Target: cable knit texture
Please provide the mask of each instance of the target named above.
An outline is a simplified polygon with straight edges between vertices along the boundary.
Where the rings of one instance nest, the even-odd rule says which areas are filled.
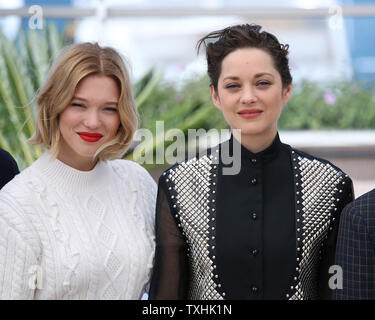
[[[154,255],[154,217],[156,197],[156,184],[146,170],[135,162],[123,160],[100,162],[90,172],[78,171],[57,160],[51,160],[48,152],[18,175],[0,191],[0,299],[140,299],[150,278]]]

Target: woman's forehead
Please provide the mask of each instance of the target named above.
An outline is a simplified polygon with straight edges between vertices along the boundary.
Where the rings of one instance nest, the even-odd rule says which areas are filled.
[[[243,74],[250,74],[254,77],[265,76],[269,75],[275,77],[278,72],[275,67],[271,55],[263,50],[255,48],[245,48],[243,49],[239,49],[232,52],[225,57],[222,62],[221,71],[221,78],[239,77]]]

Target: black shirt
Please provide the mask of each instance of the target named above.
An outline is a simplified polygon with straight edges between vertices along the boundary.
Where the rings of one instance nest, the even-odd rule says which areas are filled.
[[[15,175],[19,173],[19,170],[16,162],[8,152],[2,149],[0,149],[0,189],[11,180],[12,180]]]
[[[280,142],[277,134],[272,145],[261,153],[253,154],[232,139],[210,149],[208,153],[177,164],[164,172],[160,178],[156,208],[156,242],[155,261],[150,288],[150,299],[329,299],[332,291],[329,287],[329,268],[334,262],[339,216],[343,207],[353,199],[351,179],[338,168],[326,161],[304,153]],[[237,174],[224,175],[228,158],[224,153],[232,146],[233,150],[241,149],[241,157],[234,156],[234,164],[230,163],[228,167],[237,167],[240,160],[241,167]]]
[[[241,171],[235,175],[223,175],[219,169],[217,196],[217,270],[224,290],[228,299],[283,299],[292,281],[295,266],[296,254],[296,242],[294,209],[294,188],[292,167],[288,146],[281,143],[278,134],[271,146],[261,152],[254,154],[241,145]],[[229,149],[232,154],[233,143],[239,143],[232,137],[229,141]]]

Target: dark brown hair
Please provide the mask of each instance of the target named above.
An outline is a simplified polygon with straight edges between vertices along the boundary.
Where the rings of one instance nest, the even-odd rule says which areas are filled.
[[[223,60],[227,55],[236,50],[242,48],[256,48],[264,50],[271,55],[275,67],[278,71],[281,77],[284,89],[292,82],[292,78],[289,67],[288,54],[289,45],[280,44],[277,38],[273,35],[265,31],[261,31],[261,26],[253,24],[234,25],[221,30],[212,32],[200,39],[197,44],[197,50],[199,54],[200,46],[204,45],[206,52],[208,74],[215,91],[217,91],[217,85],[221,70],[221,65]]]

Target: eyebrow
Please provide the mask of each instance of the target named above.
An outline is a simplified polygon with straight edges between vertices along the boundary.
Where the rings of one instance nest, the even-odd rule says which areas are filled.
[[[274,78],[273,74],[265,72],[261,73],[255,74],[255,78],[257,78],[261,77],[265,75],[272,76],[270,77]],[[224,78],[223,81],[228,80],[239,80],[239,77],[235,76],[228,76]]]
[[[80,100],[84,102],[87,102],[87,100],[83,98],[75,96],[71,99],[74,100]],[[118,103],[119,102],[109,101],[105,103],[105,104],[109,105],[107,104],[112,105],[116,105],[117,107]]]

